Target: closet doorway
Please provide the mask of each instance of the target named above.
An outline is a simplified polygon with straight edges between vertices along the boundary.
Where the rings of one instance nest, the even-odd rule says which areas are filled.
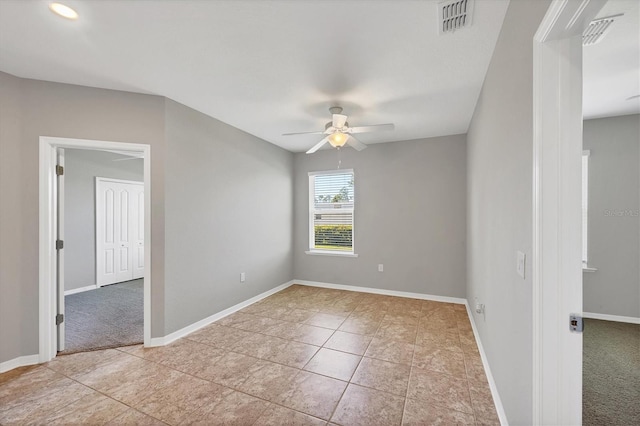
[[[95,177],[96,209],[96,282],[98,286],[102,286],[142,278],[144,274],[144,187],[143,182],[129,181],[99,177]]]

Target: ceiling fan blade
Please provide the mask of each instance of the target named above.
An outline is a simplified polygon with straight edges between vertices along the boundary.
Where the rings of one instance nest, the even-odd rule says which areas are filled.
[[[391,123],[386,123],[388,124],[383,124],[366,126],[352,127],[348,129],[348,133],[360,133],[373,132],[378,131],[393,130],[395,126]]]
[[[310,134],[308,135],[314,134],[318,134],[318,135],[326,133],[323,131],[315,131],[313,132],[300,132],[288,133],[282,134],[282,136],[301,135]]]
[[[367,145],[363,143],[353,136],[354,135],[349,135],[349,138],[348,138],[346,143],[358,151],[361,151],[368,147],[367,146]]]
[[[328,137],[324,137],[319,143],[315,145],[305,153],[310,154],[314,153],[321,148],[324,144],[328,142]]]
[[[347,118],[347,116],[342,114],[333,114],[332,125],[335,128],[339,129],[343,128],[346,122]]]

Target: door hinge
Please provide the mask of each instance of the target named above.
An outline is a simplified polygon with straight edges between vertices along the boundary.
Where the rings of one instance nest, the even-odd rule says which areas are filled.
[[[56,326],[59,325],[64,322],[64,315],[62,314],[57,314],[55,318],[55,322]]]
[[[56,165],[55,170],[57,176],[61,176],[64,175],[64,167],[59,165]]]
[[[64,241],[62,240],[56,240],[56,244],[55,245],[57,250],[63,249],[64,247]]]
[[[579,332],[583,332],[584,328],[584,323],[583,319],[580,315],[576,314],[570,314],[570,331]]]

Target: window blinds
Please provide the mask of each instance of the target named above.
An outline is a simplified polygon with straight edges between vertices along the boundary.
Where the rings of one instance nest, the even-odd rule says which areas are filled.
[[[310,248],[316,250],[345,251],[353,252],[353,216],[355,199],[354,194],[354,176],[352,171],[322,173],[310,174],[310,188],[311,192],[310,207]]]

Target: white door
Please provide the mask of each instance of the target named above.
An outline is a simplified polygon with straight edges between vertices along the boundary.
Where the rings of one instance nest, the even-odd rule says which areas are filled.
[[[143,276],[144,262],[139,261],[136,252],[140,251],[144,252],[144,246],[139,244],[138,223],[141,216],[138,212],[140,205],[139,200],[145,198],[139,194],[143,191],[143,184],[138,182],[124,181],[102,178],[96,178],[96,264],[97,284],[101,286],[134,279]],[[134,274],[136,264],[142,263],[141,271]],[[144,233],[144,222],[142,221],[142,233]]]
[[[56,288],[57,292],[57,313],[56,317],[57,331],[57,351],[65,351],[65,326],[64,322],[65,306],[65,302],[64,291],[65,287],[64,280],[64,248],[56,243],[57,261],[57,284]],[[64,241],[65,232],[64,231],[64,172],[64,149],[57,149],[57,164],[60,168],[60,172],[56,169],[57,183],[57,240]]]

